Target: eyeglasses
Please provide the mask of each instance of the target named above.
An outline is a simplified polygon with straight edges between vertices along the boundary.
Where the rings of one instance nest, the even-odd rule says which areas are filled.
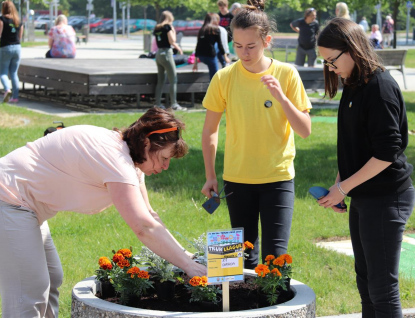
[[[177,131],[177,137],[178,141],[180,139],[180,135],[181,131],[180,127],[171,127],[173,128],[169,128],[157,130],[151,132],[146,135],[146,137],[148,137],[153,134],[161,134],[174,131]]]
[[[347,51],[342,51],[339,55],[330,62],[329,62],[325,60],[324,59],[323,64],[334,69],[337,69],[337,66],[334,65],[334,61],[335,62],[339,59],[342,54],[346,52]]]

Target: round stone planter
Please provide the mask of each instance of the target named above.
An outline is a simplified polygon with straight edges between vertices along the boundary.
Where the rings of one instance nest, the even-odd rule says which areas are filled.
[[[316,299],[315,294],[311,288],[301,282],[291,279],[291,288],[295,295],[293,299],[287,302],[272,306],[261,308],[242,311],[220,312],[209,312],[205,313],[201,312],[194,313],[184,312],[174,312],[150,310],[124,306],[105,301],[95,296],[99,284],[94,277],[90,277],[76,284],[72,291],[72,301],[71,318],[88,318],[92,317],[115,318],[136,318],[163,317],[186,318],[192,317],[199,318],[261,317],[286,318],[290,317],[297,318],[314,318],[316,309]],[[253,270],[244,270],[245,275],[256,275]]]

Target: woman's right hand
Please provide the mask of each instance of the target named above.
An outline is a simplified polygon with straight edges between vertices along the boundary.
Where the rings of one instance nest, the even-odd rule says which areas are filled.
[[[188,270],[185,270],[186,274],[191,278],[195,276],[199,276],[199,277],[203,276],[207,276],[207,267],[198,263],[194,261],[193,260],[191,265],[190,265]]]
[[[198,70],[198,68],[197,63],[194,63],[193,68],[192,67],[193,72],[199,71]]]
[[[210,179],[212,180],[207,180],[203,187],[201,191],[207,198],[212,198],[211,191],[215,191],[213,192],[218,193],[218,184],[217,179]]]

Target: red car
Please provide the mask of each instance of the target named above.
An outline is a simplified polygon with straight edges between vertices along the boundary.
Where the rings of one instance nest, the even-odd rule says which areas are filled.
[[[90,31],[91,33],[95,33],[98,27],[102,25],[103,25],[104,22],[110,20],[109,18],[95,18],[90,21]]]
[[[173,22],[173,25],[175,29],[178,36],[181,36],[178,34],[182,33],[183,36],[197,36],[199,31],[203,25],[203,21],[201,20],[192,20],[190,21],[178,20]]]

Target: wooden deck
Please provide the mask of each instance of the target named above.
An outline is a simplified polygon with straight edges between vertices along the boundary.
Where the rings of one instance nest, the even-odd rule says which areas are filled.
[[[22,94],[52,100],[56,100],[67,104],[82,105],[89,107],[118,108],[133,108],[140,107],[141,96],[154,94],[157,81],[157,67],[155,61],[151,59],[136,59],[132,60],[120,59],[99,59],[95,60],[87,59],[23,59],[18,70],[19,78],[23,85]],[[177,92],[190,94],[190,101],[193,106],[196,93],[205,93],[209,85],[209,77],[207,68],[203,63],[199,63],[199,72],[192,72],[192,65],[186,65],[177,68],[178,77]],[[323,72],[321,68],[307,68],[299,67],[298,69],[306,89],[321,89],[324,85]],[[168,81],[163,90],[164,94],[169,92],[169,85]],[[33,84],[29,89],[25,83]]]

